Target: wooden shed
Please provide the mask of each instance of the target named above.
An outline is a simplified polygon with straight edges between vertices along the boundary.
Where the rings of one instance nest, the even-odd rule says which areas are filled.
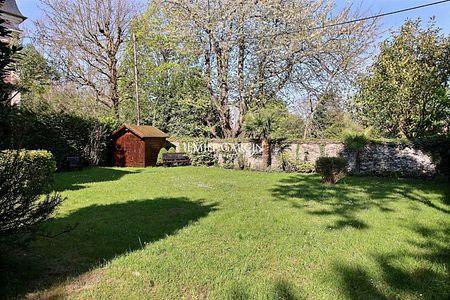
[[[167,135],[159,129],[151,126],[133,125],[125,124],[113,132],[114,148],[114,160],[116,166],[125,167],[140,167],[155,166],[157,161],[159,150],[165,146]]]

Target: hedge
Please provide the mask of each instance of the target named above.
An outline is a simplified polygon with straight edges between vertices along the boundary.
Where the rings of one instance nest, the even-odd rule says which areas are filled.
[[[16,174],[16,176],[20,176],[25,185],[34,185],[42,189],[39,191],[42,193],[46,191],[53,178],[53,174],[56,170],[56,162],[53,155],[49,151],[41,150],[3,150],[0,154],[0,169],[2,169],[12,161],[15,160],[22,166],[23,174]]]
[[[20,149],[22,148],[34,150],[43,149],[52,152],[57,163],[58,168],[65,168],[67,156],[81,156],[83,164],[92,165],[104,165],[109,163],[110,153],[110,135],[117,125],[116,123],[110,120],[102,121],[94,118],[76,115],[77,114],[52,111],[34,111],[23,108],[11,108],[7,112],[3,111],[0,120],[0,149]]]

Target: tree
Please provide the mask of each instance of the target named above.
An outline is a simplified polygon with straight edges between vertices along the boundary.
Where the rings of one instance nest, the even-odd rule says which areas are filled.
[[[318,102],[313,112],[310,127],[312,128],[306,128],[305,129],[304,137],[311,136],[315,138],[326,138],[326,130],[338,121],[339,118],[342,118],[343,112],[341,108],[339,99],[337,99],[336,94],[331,91],[320,97]],[[309,129],[312,132],[308,132]]]
[[[43,97],[44,94],[48,93],[54,82],[59,80],[59,74],[54,67],[48,62],[46,58],[37,51],[33,45],[29,44],[23,47],[20,58],[17,62],[17,71],[20,82],[19,86],[21,93],[21,101],[26,105],[32,102],[36,102]]]
[[[192,52],[196,54],[207,84],[210,100],[218,115],[220,127],[220,135],[226,137],[235,137],[240,135],[245,117],[250,107],[263,107],[267,101],[294,87],[304,90],[315,88],[314,82],[318,82],[325,78],[338,77],[351,68],[366,49],[374,31],[374,22],[362,22],[350,23],[344,26],[326,26],[345,21],[358,15],[352,15],[349,7],[339,12],[335,9],[333,0],[323,0],[314,2],[303,0],[279,1],[253,1],[231,0],[226,1],[206,0],[173,0],[159,2],[173,28],[178,28],[176,34],[181,35],[185,44],[192,46]]]
[[[115,116],[119,119],[119,109],[120,99],[118,83],[120,78],[119,70],[123,53],[124,45],[135,9],[129,0],[76,0],[72,1],[54,0],[41,0],[44,18],[36,22],[37,41],[43,48],[45,53],[60,70],[61,75],[83,87],[93,91],[97,102],[101,103],[114,112]]]
[[[360,81],[359,92],[355,100],[355,105],[360,118],[367,125],[372,126],[385,135],[391,137],[402,137],[413,138],[442,133],[444,128],[448,125],[450,113],[449,83],[450,75],[450,37],[443,36],[440,29],[436,27],[432,19],[427,28],[422,29],[420,20],[406,22],[399,31],[395,33],[381,44],[380,53],[366,75]]]
[[[285,136],[283,123],[289,115],[286,107],[282,102],[271,100],[265,107],[251,111],[247,114],[243,126],[244,131],[251,137],[260,140],[262,144],[262,151],[263,167],[266,168],[270,166],[271,162],[271,143],[273,139],[283,139]]]
[[[175,34],[167,34],[168,31],[172,33],[178,30],[166,22],[167,17],[158,5],[151,4],[144,13],[133,21],[132,30],[136,38],[136,50],[138,75],[138,84],[141,107],[141,118],[144,123],[155,126],[173,135],[184,136],[210,136],[210,132],[216,130],[215,116],[208,97],[208,91],[200,70],[195,64],[195,58],[186,48],[181,38]],[[120,83],[121,91],[125,98],[132,99],[135,95],[133,70],[134,64],[134,45],[130,40],[127,44],[122,69],[124,75]],[[134,121],[135,117],[134,101],[127,101],[128,105],[123,107],[123,113],[128,121]]]

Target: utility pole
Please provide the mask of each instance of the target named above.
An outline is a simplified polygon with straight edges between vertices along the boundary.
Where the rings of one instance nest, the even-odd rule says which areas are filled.
[[[140,125],[140,103],[139,96],[138,77],[137,59],[136,40],[136,36],[133,32],[132,36],[133,40],[134,64],[134,73],[135,81],[134,79],[135,85],[135,91],[136,109],[136,121],[137,125]]]

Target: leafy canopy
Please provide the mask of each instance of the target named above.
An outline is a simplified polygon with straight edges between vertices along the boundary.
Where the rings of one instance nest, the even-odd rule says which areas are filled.
[[[398,32],[393,34],[391,38],[382,43],[380,53],[371,67],[368,75],[361,79],[359,93],[355,102],[360,117],[365,124],[374,127],[386,136],[414,138],[441,133],[449,123],[450,110],[449,87],[450,65],[450,37],[442,35],[440,29],[436,28],[433,19],[424,30],[419,19],[415,21],[407,21]]]

